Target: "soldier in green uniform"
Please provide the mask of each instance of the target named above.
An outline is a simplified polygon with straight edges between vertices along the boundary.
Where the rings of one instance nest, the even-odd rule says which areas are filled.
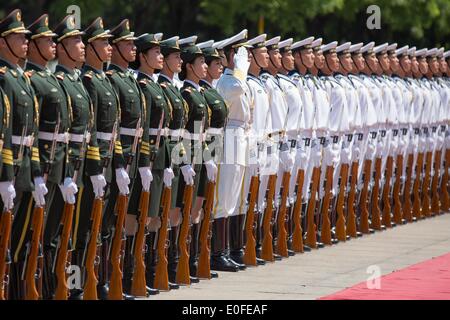
[[[191,232],[190,269],[191,275],[197,274],[199,227],[199,213],[202,199],[200,199],[200,205],[196,205],[197,201],[197,194],[199,189],[201,172],[203,165],[206,169],[209,180],[215,181],[217,173],[217,166],[208,153],[208,147],[205,141],[204,136],[205,131],[210,125],[211,113],[204,95],[204,90],[200,85],[200,80],[206,78],[208,69],[203,52],[195,44],[194,40],[183,47],[182,51],[183,67],[180,75],[180,79],[185,81],[181,92],[189,107],[189,111],[187,124],[183,142],[186,149],[190,150],[186,157],[185,164],[180,165],[185,180],[180,181],[178,197],[178,203],[181,207],[185,185],[194,185],[194,198],[192,202],[194,207],[192,214],[190,223],[192,223]],[[201,189],[201,196],[204,196],[204,185]],[[194,177],[191,173],[194,168]],[[207,159],[204,155],[208,155]]]
[[[93,196],[102,197],[106,183],[104,176],[98,171],[101,165],[99,149],[96,137],[96,125],[94,119],[94,113],[92,101],[79,76],[77,65],[85,61],[85,46],[82,40],[84,33],[75,28],[75,23],[73,15],[68,15],[58,24],[54,31],[57,35],[57,50],[58,64],[55,71],[56,77],[71,99],[73,117],[70,129],[70,136],[67,169],[67,176],[73,178],[79,160],[80,162],[77,178],[75,182],[79,190],[76,197],[74,220],[72,226],[72,264],[79,266],[83,271],[82,261],[88,233]],[[59,191],[56,195],[51,211],[55,216],[59,215],[55,222],[59,221],[64,208],[64,201],[63,196]],[[81,287],[71,291],[71,299],[80,299],[82,292]],[[80,154],[84,138],[86,141],[85,158],[80,159]],[[58,235],[54,235],[50,240],[53,247],[57,245]]]
[[[27,28],[32,32],[29,36],[30,40],[26,70],[36,94],[40,109],[39,122],[39,152],[42,172],[47,175],[46,185],[48,190],[45,200],[47,218],[44,224],[44,264],[43,277],[44,281],[43,292],[44,299],[51,299],[54,289],[54,279],[52,269],[52,264],[56,248],[51,246],[49,240],[55,233],[60,222],[59,216],[50,210],[55,195],[58,191],[58,185],[64,199],[73,203],[74,197],[78,190],[76,184],[66,174],[66,162],[68,134],[72,117],[71,100],[66,91],[62,88],[54,74],[48,69],[47,64],[56,57],[56,45],[52,38],[56,35],[49,28],[48,14],[44,14]],[[54,138],[56,142],[54,154],[54,160],[51,159],[52,145]],[[59,125],[57,134],[55,137],[55,128]]]
[[[210,116],[209,127],[206,131],[206,140],[213,161],[216,165],[221,162],[223,151],[223,138],[225,123],[228,116],[228,108],[224,99],[211,84],[221,77],[224,69],[222,57],[215,47],[214,41],[210,41],[197,45],[201,49],[205,57],[205,61],[208,66],[207,76],[199,82],[201,86],[208,106]],[[212,181],[216,182],[216,177],[209,174],[205,165],[202,167],[198,195],[197,195],[200,200],[200,204],[193,213],[193,218],[195,229],[200,229],[199,225],[201,216],[200,209],[204,200],[207,182]],[[193,260],[192,266],[197,265],[198,259],[198,249],[191,253]],[[214,243],[217,234],[212,233],[212,243]],[[218,273],[211,272],[212,277],[216,277]],[[207,160],[205,154],[205,160]]]
[[[115,189],[119,188],[121,193],[128,194],[129,192],[128,185],[130,181],[125,169],[126,164],[119,134],[115,143],[113,155],[108,154],[112,137],[113,128],[120,117],[120,106],[118,96],[109,79],[103,71],[103,64],[111,59],[112,49],[107,39],[113,36],[104,29],[103,20],[99,17],[94,20],[86,29],[84,38],[86,45],[86,62],[83,68],[82,81],[92,100],[95,118],[96,136],[99,149],[102,167],[98,167],[98,175],[104,170],[107,184],[105,193],[103,198],[104,202],[104,217],[102,225],[102,233],[107,236],[109,231],[113,226],[110,217],[106,212],[111,212],[110,207],[114,207],[116,198],[110,198],[110,189]],[[98,295],[100,299],[106,299],[108,295],[108,265],[109,239],[106,237],[102,237],[101,258],[99,272]],[[94,199],[94,194],[89,194],[92,198],[91,204]],[[107,158],[112,155],[111,161]]]
[[[153,178],[150,166],[150,149],[148,129],[146,102],[140,87],[131,70],[128,69],[129,63],[136,61],[136,50],[134,33],[130,31],[129,20],[125,19],[118,26],[111,30],[113,51],[111,63],[106,73],[112,84],[119,96],[121,108],[121,117],[120,132],[123,152],[126,159],[130,156],[133,143],[135,136],[139,136],[141,139],[133,161],[130,166],[129,174],[131,181],[131,193],[128,208],[128,214],[125,221],[125,228],[127,237],[125,253],[124,270],[124,291],[130,293],[134,266],[134,259],[132,250],[133,238],[138,227],[137,222],[137,214],[139,210],[139,201],[142,190],[149,191]],[[112,197],[116,197],[118,190],[111,190]],[[140,128],[136,127],[140,120]]]
[[[9,121],[12,127],[12,135],[11,140],[12,152],[8,149],[6,143],[2,153],[3,161],[10,162],[12,157],[17,165],[14,189],[11,184],[2,183],[1,191],[2,199],[6,203],[16,193],[13,212],[14,216],[11,238],[11,248],[12,260],[10,278],[10,291],[9,298],[14,299],[22,299],[25,293],[21,276],[24,267],[25,251],[26,246],[30,239],[28,231],[33,207],[33,200],[32,193],[38,203],[42,203],[47,190],[43,181],[40,166],[38,143],[37,139],[38,127],[39,108],[35,93],[29,78],[19,66],[20,59],[26,58],[28,43],[26,36],[29,32],[24,26],[20,9],[15,9],[0,22],[0,85],[4,91],[11,105]],[[3,167],[1,181],[12,181],[11,173]],[[24,147],[22,159],[17,163],[21,141]],[[24,133],[24,140],[20,139]]]
[[[169,132],[168,136],[169,142],[169,151],[171,155],[181,139],[184,131],[184,127],[187,123],[188,109],[188,105],[182,96],[180,91],[174,82],[174,75],[181,73],[182,67],[181,50],[178,43],[179,37],[174,37],[161,42],[161,51],[164,56],[164,64],[159,77],[158,81],[163,89],[172,107],[172,118],[169,125]],[[172,182],[172,199],[170,215],[170,225],[171,229],[169,233],[169,239],[170,243],[168,253],[169,266],[168,264],[169,279],[172,283],[176,281],[176,277],[179,254],[178,239],[179,241],[179,228],[181,221],[181,215],[180,208],[176,206],[177,200],[180,170],[179,165],[174,163],[172,167],[175,176]],[[191,282],[199,282],[198,278],[191,276]]]
[[[159,216],[162,194],[164,186],[171,188],[174,175],[171,165],[171,159],[169,151],[169,143],[165,133],[166,132],[172,118],[172,107],[166,97],[162,87],[154,80],[154,71],[163,69],[163,56],[161,53],[160,42],[162,35],[144,34],[137,38],[136,43],[138,56],[133,66],[138,73],[137,78],[140,87],[144,95],[147,108],[147,121],[149,129],[150,147],[150,152],[155,155],[153,164],[152,165],[153,181],[150,188],[151,200],[149,207],[149,211],[148,228],[149,234],[146,239],[148,250],[146,254],[146,278],[148,286],[153,287],[156,263],[156,236],[161,224],[161,220]],[[158,133],[158,128],[162,118],[163,121],[159,146],[156,146],[156,142]],[[176,289],[180,287],[174,283],[169,282],[170,289]]]

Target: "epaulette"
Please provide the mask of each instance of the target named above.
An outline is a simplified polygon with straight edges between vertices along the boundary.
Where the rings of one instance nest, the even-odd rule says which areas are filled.
[[[192,93],[191,89],[187,87],[185,88],[183,88],[182,91],[188,91],[186,92]]]
[[[62,82],[64,79],[64,73],[62,72],[60,72],[56,74],[57,79],[61,80]]]
[[[116,72],[113,70],[109,70],[105,73],[108,75],[112,75]]]
[[[3,67],[1,67],[0,70],[0,74],[5,74],[7,70],[7,67],[5,66]]]
[[[24,72],[30,79],[34,74],[36,72],[33,70],[28,70]]]
[[[82,76],[87,78],[89,79],[92,79],[93,76],[92,71],[88,71]]]
[[[41,71],[39,71],[38,74],[42,77],[47,77],[47,74],[45,72]]]
[[[139,83],[146,85],[147,85],[148,82],[147,79],[144,78],[144,79],[139,80]]]
[[[168,87],[167,86],[166,83],[160,83],[160,86],[164,88]]]

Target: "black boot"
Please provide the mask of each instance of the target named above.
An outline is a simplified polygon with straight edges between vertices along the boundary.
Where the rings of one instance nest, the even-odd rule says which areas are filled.
[[[278,210],[279,209],[274,207],[274,209],[272,213],[272,232],[273,240],[272,244],[275,252],[278,236],[278,230],[277,219],[273,218],[276,217],[277,217],[277,212]],[[278,254],[274,252],[273,255],[275,261],[281,261],[282,259],[281,255]]]
[[[293,227],[293,223],[292,216],[293,212],[292,205],[289,205],[287,208],[287,220],[285,224],[285,227],[287,231],[288,237],[288,252],[289,256],[295,256],[296,253],[292,250],[292,245]]]
[[[99,271],[98,274],[99,275],[97,287],[97,294],[99,300],[107,300],[109,291],[108,281],[109,277],[109,266],[108,268],[109,263],[108,258],[109,247],[109,243],[107,240],[103,240],[102,243],[100,257]]]
[[[176,279],[177,269],[179,258],[179,250],[178,246],[179,236],[179,226],[172,226],[169,232],[168,236],[169,240],[168,257],[168,268],[169,282],[176,283]]]
[[[200,227],[200,223],[196,224],[191,225],[190,232],[191,234],[189,263],[190,271],[190,282],[193,283],[199,283],[200,281],[198,277],[197,276],[198,262],[199,256],[199,239]]]
[[[256,257],[257,265],[265,265],[266,261],[260,258],[261,250],[262,237],[261,220],[260,222],[261,217],[261,213],[259,212],[255,212],[254,217],[254,231],[256,246]]]
[[[238,266],[233,263],[227,258],[226,249],[226,218],[220,218],[213,221],[211,245],[211,270],[230,272],[235,272],[239,271]]]
[[[81,274],[84,274],[84,267],[82,266],[84,250],[81,249],[77,249],[72,252],[72,259],[71,264],[79,267],[81,271]],[[81,284],[81,288],[75,288],[70,290],[69,296],[68,300],[83,300],[83,281]]]
[[[154,250],[155,242],[156,232],[149,232],[146,237],[146,250],[144,260],[145,258],[146,269],[146,273],[147,293],[150,295],[154,295],[159,294],[159,290],[153,288],[153,284],[156,264],[155,259],[155,255],[156,251]]]
[[[232,216],[228,218],[227,226],[229,237],[229,244],[230,248],[229,255],[230,260],[238,265],[240,270],[245,270],[246,266],[243,260],[244,253],[243,246],[244,248],[243,235],[243,227],[245,220],[245,215],[235,215],[237,216]]]

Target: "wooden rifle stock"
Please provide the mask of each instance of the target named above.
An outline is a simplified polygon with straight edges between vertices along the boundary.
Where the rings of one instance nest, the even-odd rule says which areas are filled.
[[[183,200],[182,215],[183,213],[182,223],[180,228],[179,245],[179,249],[180,253],[176,276],[176,283],[184,285],[190,285],[190,278],[189,255],[190,257],[189,248],[189,243],[191,242],[190,235],[190,215],[192,207],[194,185],[186,185],[184,189]]]
[[[300,253],[304,253],[303,236],[303,232],[301,224],[301,217],[303,186],[304,185],[305,171],[300,169],[297,172],[296,191],[297,189],[296,200],[293,210],[293,219],[294,227],[292,237],[292,248],[294,252]]]
[[[101,198],[97,198],[94,200],[93,207],[91,213],[90,226],[89,239],[87,245],[85,257],[86,281],[85,279],[83,299],[86,300],[98,300],[97,291],[97,287],[98,281],[96,273],[97,256],[97,244],[98,236],[100,232],[100,228],[102,217],[103,205],[103,201]]]
[[[307,211],[306,218],[307,216],[307,233],[306,237],[305,244],[311,248],[317,248],[317,237],[316,232],[317,232],[315,223],[314,218],[316,207],[316,194],[317,194],[320,182],[321,168],[319,167],[313,167],[312,179],[311,194],[310,198],[308,202]]]
[[[273,203],[275,195],[276,175],[270,175],[268,183],[268,191],[266,195],[266,206],[263,219],[263,237],[261,254],[261,258],[267,261],[274,262],[273,249],[273,238],[271,229],[272,225]]]
[[[72,225],[74,210],[74,204],[64,203],[64,209],[61,223],[62,227],[62,231],[59,246],[57,252],[56,264],[55,269],[55,273],[57,281],[57,285],[55,291],[55,300],[68,300],[68,287],[66,273],[66,268],[68,259],[69,243],[71,235]]]
[[[359,161],[354,161],[351,167],[351,171],[350,188],[347,200],[347,218],[346,233],[353,238],[357,238],[356,221],[355,205],[356,197],[356,193],[358,177]]]
[[[277,218],[277,227],[278,233],[277,240],[276,253],[284,257],[289,257],[288,252],[287,241],[288,235],[286,229],[286,220],[287,204],[289,189],[290,178],[291,176],[290,172],[284,172],[283,175],[282,182],[281,197],[281,201]]]
[[[336,236],[339,241],[346,241],[346,228],[345,209],[346,189],[347,185],[349,168],[349,164],[343,163],[341,167],[340,173],[341,183],[337,200],[336,210],[337,214],[336,229]]]
[[[197,271],[197,276],[201,279],[211,279],[210,258],[210,254],[211,250],[210,241],[212,235],[211,232],[211,214],[214,202],[215,182],[208,181],[206,189],[206,195],[204,211],[204,216],[202,222],[199,238],[200,246],[199,259]]]
[[[168,245],[167,242],[168,230],[168,224],[169,214],[171,199],[171,189],[166,187],[164,189],[161,202],[162,202],[162,210],[161,225],[158,236],[157,247],[157,261],[155,273],[154,285],[155,289],[158,289],[164,291],[169,291],[168,270],[168,263],[166,250]]]
[[[422,188],[422,212],[423,216],[428,217],[432,216],[431,215],[431,209],[430,188],[431,176],[432,160],[432,156],[433,156],[432,152],[427,152],[426,155],[425,174],[423,183]]]
[[[371,174],[372,160],[366,159],[364,163],[363,186],[360,199],[359,206],[361,212],[360,217],[360,222],[359,227],[361,232],[365,234],[370,234],[369,221],[369,187],[371,178]]]
[[[255,216],[254,212],[258,196],[259,184],[259,176],[252,176],[250,184],[250,189],[248,203],[249,203],[246,218],[245,231],[245,235],[246,241],[243,259],[244,263],[251,266],[257,266],[256,253],[256,241],[254,232],[256,223],[255,220]]]
[[[25,300],[38,300],[40,296],[37,285],[36,280],[36,275],[38,263],[39,250],[44,219],[44,207],[35,207],[33,211],[31,226],[32,236],[29,248],[29,253],[27,257],[25,272]]]
[[[7,256],[8,254],[10,240],[12,223],[12,213],[9,209],[1,214],[0,223],[0,300],[6,300],[8,296],[8,287],[9,277]]]
[[[112,270],[110,280],[108,299],[111,300],[123,300],[122,273],[121,262],[123,255],[123,230],[125,218],[127,212],[128,196],[119,194],[117,202],[117,214],[115,227],[111,247],[110,262]]]
[[[448,172],[450,163],[450,149],[446,149],[445,156],[444,172],[442,177],[441,186],[440,184],[441,200],[441,211],[444,212],[448,212],[450,208],[450,196],[448,190],[448,184],[449,176]]]
[[[375,230],[381,230],[381,213],[379,205],[380,191],[381,170],[382,164],[382,158],[376,158],[375,163],[375,172],[374,183],[371,202],[372,206],[371,211],[371,227]]]
[[[324,244],[328,245],[332,245],[331,232],[331,225],[329,215],[330,206],[331,202],[333,181],[334,167],[332,166],[327,166],[326,171],[326,178],[324,198],[322,204],[321,217],[322,215],[321,236],[321,240]]]
[[[401,184],[403,169],[403,157],[402,153],[397,155],[396,168],[396,174],[395,181],[393,189],[393,193],[394,207],[393,211],[394,221],[397,225],[402,224],[403,217],[403,213],[401,199]]]
[[[393,168],[394,160],[392,156],[388,156],[386,165],[385,182],[383,188],[382,198],[383,200],[383,209],[382,224],[386,226],[388,228],[392,228],[391,215],[390,191],[391,189],[391,181],[393,172]]]
[[[144,252],[146,233],[146,223],[148,208],[149,207],[150,193],[149,191],[142,190],[140,197],[139,211],[138,224],[138,229],[136,235],[135,235],[133,252],[134,258],[134,269],[133,274],[131,291],[132,295],[137,296],[143,297],[147,296],[146,281],[146,267],[144,259]]]
[[[412,210],[413,205],[412,203],[411,194],[412,184],[413,186],[412,178],[414,167],[413,169],[414,158],[414,154],[409,154],[407,160],[406,177],[403,195],[403,215],[404,219],[408,222],[412,222],[413,221]]]
[[[438,215],[440,212],[440,194],[438,188],[439,190],[439,181],[441,173],[441,167],[442,151],[438,149],[435,153],[434,174],[432,182],[432,188],[431,186],[432,192],[431,209],[431,213],[434,215]]]
[[[423,164],[424,155],[423,153],[419,153],[418,155],[416,167],[416,175],[413,188],[413,194],[414,198],[413,205],[413,216],[417,219],[422,219],[421,204],[420,190]]]

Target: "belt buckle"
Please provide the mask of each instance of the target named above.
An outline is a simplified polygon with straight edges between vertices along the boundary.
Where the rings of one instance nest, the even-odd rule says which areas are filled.
[[[337,136],[333,136],[333,143],[336,144],[338,143],[339,139],[339,137]]]
[[[63,141],[66,145],[67,144],[70,142],[70,134],[68,132],[64,132],[63,135]]]
[[[311,139],[310,138],[306,138],[304,140],[305,142],[305,146],[308,147],[311,145]]]
[[[376,139],[377,137],[377,132],[371,132],[371,135],[372,139]]]
[[[291,139],[291,148],[294,149],[296,148],[297,142],[294,138],[292,141]]]
[[[353,134],[349,134],[347,135],[348,139],[347,138],[348,142],[352,142],[353,138]]]
[[[445,125],[441,125],[441,132],[445,132],[446,128],[446,126]]]
[[[386,135],[386,130],[381,130],[381,136],[383,139]]]
[[[326,139],[325,137],[321,137],[319,138],[320,142],[321,145],[325,145]]]
[[[414,131],[415,135],[419,135],[420,133],[420,129],[419,128],[415,128]]]
[[[406,128],[403,128],[402,131],[403,136],[406,136],[408,131]]]
[[[363,134],[362,133],[358,133],[358,141],[362,141],[363,139]]]
[[[264,144],[260,143],[258,145],[258,151],[261,152],[264,150]]]
[[[398,136],[399,130],[398,129],[394,129],[393,131],[393,135],[394,137]]]
[[[426,126],[424,129],[423,127],[423,130],[424,134],[428,134],[429,130]]]
[[[436,133],[437,131],[437,127],[435,126],[433,127],[432,128],[432,133]]]

